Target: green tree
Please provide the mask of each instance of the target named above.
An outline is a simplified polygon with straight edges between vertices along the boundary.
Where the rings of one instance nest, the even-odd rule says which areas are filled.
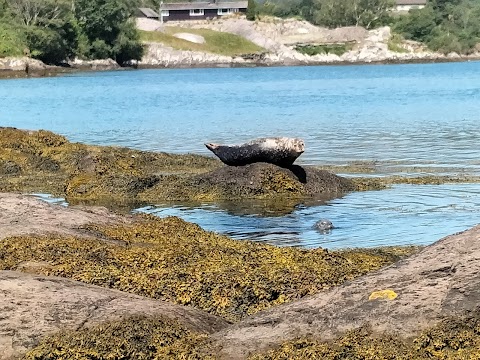
[[[0,23],[0,57],[13,56],[22,56],[25,48],[26,48],[26,42],[25,35],[23,31],[17,27],[5,21],[5,22]]]
[[[141,59],[144,50],[142,45],[140,41],[139,35],[135,27],[135,24],[131,21],[127,21],[123,26],[120,31],[120,33],[115,42],[113,49],[115,56],[115,60],[120,64],[124,64],[131,60],[137,60]]]
[[[405,38],[422,42],[427,41],[429,36],[431,36],[433,30],[437,25],[437,19],[435,11],[432,7],[427,7],[423,9],[414,9],[409,12],[409,15],[403,16],[399,20],[394,27],[395,31],[401,33]]]
[[[362,26],[369,29],[386,22],[389,17],[389,10],[393,5],[392,0],[314,0],[313,22],[318,25],[330,27],[331,28],[345,26]]]
[[[255,0],[248,0],[247,7],[246,18],[251,21],[255,20],[257,14],[256,9],[256,5]]]
[[[75,15],[80,29],[82,42],[81,42],[85,57],[96,59],[111,57],[122,63],[129,60],[141,58],[142,52],[142,48],[135,29],[128,24],[136,8],[137,2],[133,0],[77,0],[75,4]],[[86,39],[91,46],[85,46]]]
[[[476,0],[433,0],[424,9],[414,10],[410,11],[408,15],[400,17],[394,27],[395,31],[401,33],[405,38],[420,41],[426,43],[430,49],[447,53],[451,52],[464,53],[470,53],[480,42],[480,2]]]

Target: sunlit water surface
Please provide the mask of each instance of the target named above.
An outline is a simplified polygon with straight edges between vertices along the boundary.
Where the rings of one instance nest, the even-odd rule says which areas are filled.
[[[55,78],[0,80],[0,125],[29,129],[47,129],[67,136],[70,140],[96,144],[126,146],[144,150],[207,154],[204,142],[240,143],[261,136],[297,136],[306,139],[306,151],[298,160],[299,164],[323,164],[344,165],[358,162],[372,164],[382,175],[419,173],[480,174],[479,128],[480,106],[480,62],[442,64],[302,67],[228,69],[183,69],[82,73]],[[430,243],[442,236],[468,228],[480,222],[477,213],[480,184],[450,184],[437,186],[399,185],[385,191],[352,193],[338,199],[297,205],[282,212],[268,210],[272,206],[253,202],[226,204],[149,204],[139,210],[163,216],[176,215],[198,223],[207,229],[222,232],[240,239],[248,238],[282,245],[340,247]],[[311,228],[321,218],[329,218],[336,227],[330,234],[321,234]]]

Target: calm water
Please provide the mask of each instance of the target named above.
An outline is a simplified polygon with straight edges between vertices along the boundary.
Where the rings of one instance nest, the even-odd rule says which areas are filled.
[[[480,111],[480,62],[442,64],[305,67],[226,69],[192,69],[125,71],[79,74],[57,78],[2,80],[0,84],[0,125],[31,129],[47,129],[66,135],[70,140],[98,144],[113,144],[154,151],[208,153],[203,142],[238,143],[262,136],[297,136],[306,139],[306,153],[299,158],[300,164],[345,164],[361,161],[373,162],[386,174],[417,169],[440,169],[449,174],[463,172],[480,175],[479,125]],[[225,232],[237,237],[292,245],[336,247],[402,243],[429,243],[444,235],[478,224],[476,213],[480,185],[443,185],[439,186],[398,186],[386,191],[349,194],[342,198],[322,203],[298,204],[293,211],[282,216],[268,216],[268,209],[257,204],[197,204],[193,206],[167,204],[143,210],[164,215],[175,214],[196,222],[209,229]],[[313,223],[324,216],[338,226],[331,234],[317,234],[311,228]]]

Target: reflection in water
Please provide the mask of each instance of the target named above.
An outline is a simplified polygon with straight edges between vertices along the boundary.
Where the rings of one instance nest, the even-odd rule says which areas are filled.
[[[271,217],[282,217],[290,214],[301,208],[311,206],[317,206],[328,202],[336,198],[339,198],[343,195],[333,194],[327,194],[322,196],[318,196],[314,198],[306,199],[252,199],[228,201],[226,200],[221,200],[210,203],[194,202],[174,202],[164,203],[155,207],[170,207],[201,208],[226,211],[229,215],[238,216]]]
[[[242,201],[214,203],[166,204],[140,207],[133,211],[154,214],[160,217],[171,216],[178,216],[188,221],[196,223],[207,230],[219,232],[240,240],[250,240],[284,246],[337,248],[368,247],[415,244],[420,245],[429,244],[443,237],[466,229],[480,223],[480,184],[446,184],[442,185],[397,185],[387,190],[350,193],[341,198],[329,199],[313,199],[307,202],[288,201],[283,203],[263,201]],[[331,232],[322,233],[314,229],[314,224],[321,219],[329,219],[335,227]],[[44,200],[53,203],[68,205],[63,198],[54,198],[44,194],[33,194]]]
[[[480,223],[480,184],[445,184],[443,185],[398,185],[386,190],[350,193],[344,197],[327,201],[317,200],[307,204],[297,204],[294,210],[281,216],[273,216],[260,207],[251,207],[247,209],[248,203],[242,204],[245,208],[241,211],[228,211],[229,206],[211,203],[192,206],[182,205],[163,205],[140,208],[136,210],[161,216],[178,216],[188,221],[197,223],[205,229],[222,233],[237,239],[248,239],[283,246],[291,246],[335,248],[364,247],[416,244],[429,244],[447,235],[461,231]],[[322,218],[329,219],[335,227],[330,233],[322,234],[314,229],[315,222]],[[237,201],[231,204],[230,208],[241,209]]]

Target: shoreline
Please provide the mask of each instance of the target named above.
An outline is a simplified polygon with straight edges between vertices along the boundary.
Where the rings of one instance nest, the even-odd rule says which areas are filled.
[[[286,67],[336,66],[354,66],[383,65],[433,64],[448,63],[452,63],[475,62],[480,61],[480,57],[464,57],[458,58],[438,57],[440,58],[398,59],[392,59],[373,61],[329,61],[307,62],[300,61],[296,62],[280,62],[268,63],[264,62],[226,63],[207,63],[166,65],[143,64],[128,66],[121,66],[117,65],[97,67],[92,66],[72,67],[68,67],[48,65],[41,69],[24,69],[22,70],[7,68],[0,69],[0,80],[34,78],[53,77],[78,73],[100,72],[107,71],[161,70],[164,69],[202,69],[225,68],[263,68]]]

